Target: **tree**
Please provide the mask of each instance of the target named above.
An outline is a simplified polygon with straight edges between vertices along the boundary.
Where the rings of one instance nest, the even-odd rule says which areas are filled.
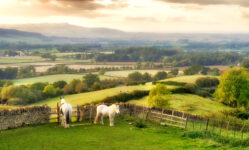
[[[232,68],[224,73],[221,77],[220,79],[220,83],[217,89],[214,94],[215,98],[219,101],[225,104],[229,105],[233,107],[244,107],[248,109],[249,99],[249,73],[246,69],[242,68],[236,69],[237,68]]]
[[[177,76],[179,72],[179,69],[175,68],[174,68],[172,69],[171,69],[170,73],[174,75],[175,76]]]
[[[144,73],[142,78],[144,82],[148,82],[152,81],[152,79],[151,75],[147,72]]]
[[[99,75],[104,75],[106,71],[103,69],[102,68],[99,72],[98,71]]]
[[[83,78],[83,82],[87,84],[88,88],[89,88],[96,82],[100,82],[99,76],[95,74],[90,73],[90,74],[85,75]]]
[[[170,90],[167,89],[166,85],[161,84],[157,84],[156,87],[152,88],[150,91],[148,100],[148,104],[153,107],[158,107],[162,109],[169,107],[170,104],[169,103],[170,97],[171,99],[171,94]]]
[[[168,78],[167,77],[167,73],[165,71],[162,71],[158,72],[154,75],[153,80],[156,81],[164,79]]]
[[[246,68],[249,68],[249,56],[248,58],[244,58],[243,63],[242,61],[242,66]]]
[[[52,97],[56,96],[57,92],[58,89],[56,88],[52,85],[47,85],[44,89],[43,91],[44,95],[48,97]]]
[[[128,80],[131,82],[142,82],[143,80],[143,76],[140,72],[136,71],[137,72],[130,73],[128,76]]]
[[[198,64],[194,64],[192,65],[186,69],[184,71],[184,75],[191,75],[198,74],[202,69],[204,67]]]
[[[91,87],[91,91],[96,91],[101,89],[101,86],[99,82],[95,82]]]
[[[67,84],[67,82],[62,80],[58,81],[57,81],[53,83],[53,85],[56,89],[57,88],[63,89]]]

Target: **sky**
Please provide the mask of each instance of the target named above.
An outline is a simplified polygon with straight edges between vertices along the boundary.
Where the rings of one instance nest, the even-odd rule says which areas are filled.
[[[179,33],[183,32],[192,33],[249,33],[249,0],[0,0],[0,24],[23,24],[46,23],[67,23],[87,27],[102,27],[118,29],[125,31],[140,32],[157,32],[162,33],[175,32]]]

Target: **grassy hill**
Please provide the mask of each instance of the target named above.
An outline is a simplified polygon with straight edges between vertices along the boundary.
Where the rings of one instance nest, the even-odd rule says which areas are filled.
[[[195,83],[196,80],[201,77],[207,77],[209,76],[201,75],[191,75],[187,76],[180,76],[176,77],[163,80],[160,81],[171,81],[182,82],[191,83]]]
[[[52,83],[56,81],[63,80],[69,83],[71,81],[74,79],[78,79],[82,80],[82,79],[84,75],[85,74],[59,74],[57,75],[51,75],[36,77],[20,79],[13,80],[13,81],[15,85],[32,84],[36,82],[47,82]],[[106,79],[110,79],[111,77],[104,76],[100,76],[100,78],[101,80]]]
[[[77,94],[71,95],[66,95],[65,97],[66,101],[75,106],[78,104],[81,105],[88,103],[96,102],[101,100],[109,96],[113,96],[118,94],[122,92],[131,92],[135,90],[148,90],[152,88],[154,86],[150,83],[145,84],[147,85],[128,86],[122,86],[114,88],[97,91],[90,92]],[[55,97],[57,98],[53,98],[42,101],[35,103],[35,105],[47,104],[48,106],[52,107],[56,107],[56,103],[59,102],[59,97]]]
[[[171,109],[180,111],[193,114],[195,115],[199,115],[203,116],[208,115],[212,113],[216,113],[222,111],[222,110],[226,110],[233,109],[220,103],[212,100],[208,98],[204,98],[196,95],[188,94],[172,94],[172,98],[170,101],[170,105]],[[144,97],[144,98],[137,100],[132,100],[128,102],[130,103],[140,105],[148,106],[147,99],[149,97]]]

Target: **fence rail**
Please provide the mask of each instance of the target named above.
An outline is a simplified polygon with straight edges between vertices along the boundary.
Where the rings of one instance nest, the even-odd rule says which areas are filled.
[[[138,117],[141,119],[151,121],[158,123],[162,125],[177,127],[182,128],[187,130],[202,131],[209,131],[226,137],[230,137],[232,136],[236,138],[249,138],[249,125],[244,123],[234,122],[227,120],[218,120],[192,115],[177,111],[173,110],[163,110],[155,108],[150,108],[142,106],[138,106],[133,104],[121,103],[120,106],[120,110],[121,114],[126,114],[132,116]],[[88,120],[92,123],[96,114],[96,105],[87,105],[81,106],[77,105],[77,107],[73,107],[72,117],[73,117],[75,121],[79,121]],[[61,119],[61,115],[59,111],[59,103],[56,108],[51,108],[50,119],[59,123]]]

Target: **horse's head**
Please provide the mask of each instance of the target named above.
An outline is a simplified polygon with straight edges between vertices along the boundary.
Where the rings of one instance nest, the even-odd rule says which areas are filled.
[[[116,107],[115,111],[118,115],[120,113],[119,106],[120,105],[115,105]]]
[[[64,98],[60,98],[61,102],[61,105],[65,104],[66,102]]]

